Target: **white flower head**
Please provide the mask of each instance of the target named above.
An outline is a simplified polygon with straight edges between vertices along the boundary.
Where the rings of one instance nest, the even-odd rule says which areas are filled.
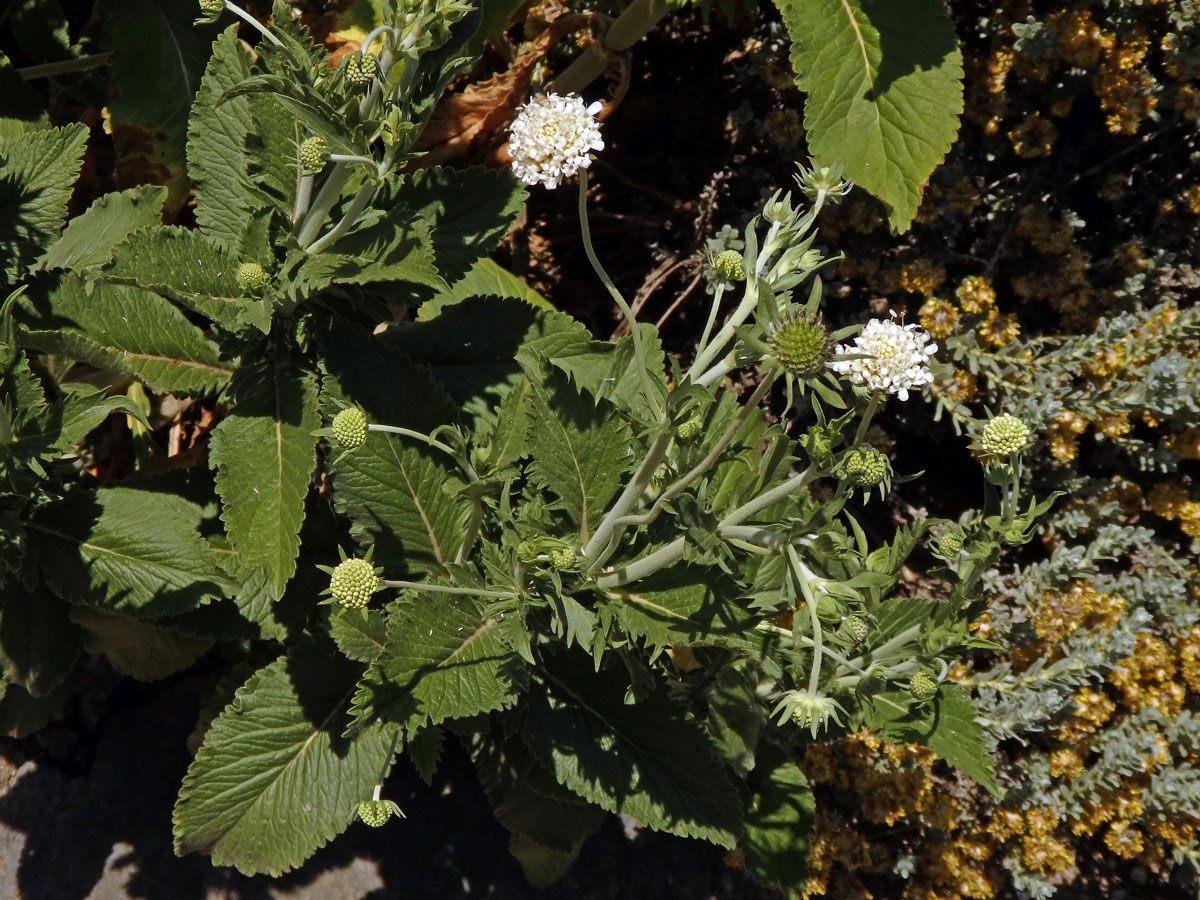
[[[509,151],[514,172],[523,182],[532,185],[539,183],[552,190],[564,179],[575,174],[578,169],[590,167],[592,151],[603,150],[604,144],[595,116],[604,106],[599,101],[588,105],[577,95],[542,94],[528,101],[520,110],[510,129]]]
[[[908,400],[908,391],[931,382],[934,378],[928,367],[928,359],[939,349],[925,330],[914,324],[902,325],[892,320],[872,319],[851,345],[839,345],[829,366],[839,374],[848,376],[853,383],[897,395],[900,400]],[[837,356],[847,354],[864,354],[867,358],[838,360]]]

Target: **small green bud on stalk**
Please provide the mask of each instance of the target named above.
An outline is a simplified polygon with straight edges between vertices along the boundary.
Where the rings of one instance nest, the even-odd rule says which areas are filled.
[[[363,411],[355,407],[350,407],[339,412],[334,418],[332,424],[332,429],[335,439],[342,448],[349,450],[355,449],[365,442],[368,431],[367,419]]]
[[[938,688],[937,683],[929,674],[922,672],[918,672],[912,676],[909,682],[909,692],[913,698],[919,701],[926,701],[932,699],[937,693]]]
[[[890,468],[887,458],[882,452],[870,447],[860,447],[850,452],[845,459],[843,469],[846,479],[857,486],[867,488],[874,487],[882,483],[887,476]]]
[[[703,417],[696,415],[684,421],[676,427],[676,435],[679,440],[685,442],[690,441],[700,434],[703,426]]]
[[[833,354],[833,344],[824,321],[818,314],[793,312],[786,315],[773,327],[769,339],[771,353],[786,373],[797,378],[815,378],[824,372]]]
[[[236,276],[239,287],[244,291],[253,292],[260,290],[265,285],[267,278],[264,268],[257,262],[248,261],[241,264],[237,271]]]
[[[742,254],[734,250],[725,250],[716,256],[712,263],[713,269],[719,278],[728,282],[740,282],[745,280],[745,273],[742,258]]]
[[[299,146],[298,157],[303,172],[310,173],[318,172],[324,168],[329,156],[329,147],[325,140],[318,136],[305,139]]]
[[[983,427],[979,440],[979,446],[986,453],[998,456],[1007,456],[1021,452],[1028,446],[1031,432],[1026,424],[1012,415],[1003,414],[989,420]]]
[[[377,828],[382,826],[394,815],[404,817],[396,803],[389,800],[369,800],[361,802],[356,811],[358,818],[370,827]]]
[[[225,4],[224,0],[199,0],[199,7],[202,15],[210,18],[214,18],[222,13],[225,8]]]
[[[371,597],[381,586],[377,573],[369,560],[358,558],[344,559],[332,572],[329,591],[335,601],[345,607],[353,609],[362,608],[367,605]]]
[[[353,53],[347,58],[345,70],[345,79],[347,83],[355,87],[363,87],[369,85],[379,73],[379,64],[377,59],[374,55],[361,53]]]
[[[549,558],[552,566],[556,569],[561,570],[570,568],[575,564],[577,557],[577,552],[573,547],[568,546],[550,549],[549,554]]]
[[[949,557],[956,556],[962,549],[964,544],[963,537],[958,531],[949,531],[940,536],[937,543],[937,550],[942,556]]]
[[[847,637],[856,645],[861,643],[868,637],[870,630],[869,624],[866,620],[859,616],[850,616],[843,623],[842,628]]]

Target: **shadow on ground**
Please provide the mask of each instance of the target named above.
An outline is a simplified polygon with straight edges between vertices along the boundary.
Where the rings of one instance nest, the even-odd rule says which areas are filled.
[[[186,740],[194,725],[201,679],[195,677],[145,692],[127,684],[108,700],[117,709],[90,732],[80,726],[58,725],[41,738],[0,742],[0,897],[22,900],[296,900],[389,900],[393,898],[535,898],[539,900],[646,897],[658,900],[766,900],[777,895],[757,889],[743,873],[725,868],[717,850],[699,843],[641,830],[629,835],[615,816],[586,843],[577,864],[558,884],[542,892],[529,887],[507,849],[507,834],[494,819],[460,749],[450,749],[432,788],[425,785],[405,762],[399,763],[385,790],[409,815],[376,831],[357,823],[300,869],[281,878],[245,877],[230,869],[217,869],[201,856],[175,857],[171,843],[171,811],[176,790],[189,761]]]

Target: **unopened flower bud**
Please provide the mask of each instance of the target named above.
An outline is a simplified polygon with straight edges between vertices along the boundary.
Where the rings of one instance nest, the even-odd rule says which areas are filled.
[[[1003,414],[989,420],[983,427],[979,440],[980,447],[987,453],[999,456],[1006,456],[1021,452],[1028,445],[1031,433],[1029,427],[1019,419],[1011,415]]]
[[[379,72],[379,65],[378,60],[374,55],[361,53],[353,53],[347,59],[344,74],[346,82],[355,87],[361,87],[371,84]]]
[[[357,448],[365,442],[368,431],[367,419],[363,411],[355,407],[351,407],[341,410],[334,418],[332,424],[333,435],[338,444],[345,449],[350,450]]]
[[[332,572],[329,592],[336,602],[347,608],[360,608],[365,607],[374,593],[381,587],[379,578],[369,559],[351,558],[342,561]]]
[[[303,141],[299,146],[298,157],[303,172],[310,173],[319,172],[325,165],[329,156],[329,147],[325,140],[318,136],[313,136]]]
[[[679,440],[683,442],[690,441],[700,434],[703,427],[703,417],[699,415],[695,415],[681,423],[676,428],[676,435]]]
[[[793,312],[784,316],[771,330],[769,341],[771,352],[785,372],[797,378],[815,378],[824,372],[833,355],[833,344],[824,321],[818,314]]]
[[[844,476],[852,483],[860,487],[869,488],[881,484],[890,472],[890,465],[885,455],[876,449],[869,447],[860,447],[847,454],[843,467]]]
[[[937,542],[937,549],[940,554],[945,557],[955,557],[962,549],[964,544],[963,537],[958,531],[948,531],[940,536]]]
[[[929,700],[936,696],[938,688],[937,683],[928,673],[918,672],[911,677],[908,687],[913,698],[919,701]]]
[[[712,267],[716,275],[725,282],[740,282],[745,280],[745,274],[742,262],[742,254],[734,250],[727,250],[722,252],[713,260]]]
[[[244,291],[255,292],[261,289],[265,284],[267,279],[265,270],[258,262],[248,261],[241,264],[237,271],[236,276],[239,287]]]

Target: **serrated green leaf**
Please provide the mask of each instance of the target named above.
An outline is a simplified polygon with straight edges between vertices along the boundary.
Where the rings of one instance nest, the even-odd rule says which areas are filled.
[[[187,668],[212,647],[212,640],[186,634],[160,625],[105,613],[84,607],[75,607],[70,614],[71,621],[83,629],[83,648],[89,652],[104,655],[116,671],[142,681],[159,680]]]
[[[335,506],[353,521],[353,532],[360,540],[375,547],[375,561],[384,567],[401,566],[409,572],[443,572],[445,564],[454,561],[472,505],[464,496],[441,489],[457,468],[448,456],[410,437],[372,432],[364,444],[331,465]],[[338,398],[361,406],[372,422],[409,428],[424,434],[453,420],[454,406],[424,371],[384,345],[378,338],[344,326],[336,326],[321,337],[329,376],[322,388],[329,399],[327,415],[336,415]]]
[[[142,380],[155,391],[179,393],[204,393],[224,385],[232,372],[231,367],[222,362],[216,346],[204,338],[201,332],[165,299],[149,292],[125,286],[100,283],[87,284],[80,276],[67,276],[49,295],[22,303],[17,310],[25,344],[50,353],[57,353],[118,374]]]
[[[642,582],[606,592],[621,602],[616,618],[630,634],[645,640],[649,646],[659,649],[674,644],[725,646],[757,659],[764,659],[775,642],[770,636],[756,630],[754,625],[762,616],[735,601],[739,594],[737,584],[720,572],[702,566],[679,564]]]
[[[226,91],[251,75],[251,54],[237,39],[238,25],[229,25],[214,43],[211,56],[193,103],[188,126],[187,158],[189,174],[194,184],[197,220],[204,234],[232,251],[239,250],[252,220],[271,205],[271,199],[251,178],[248,141],[261,130],[251,98],[239,97],[217,106],[217,101]]]
[[[584,540],[603,515],[607,504],[615,496],[629,463],[632,437],[629,428],[609,402],[596,400],[576,388],[563,373],[529,367],[528,372],[535,400],[529,442],[530,474],[539,483],[554,493],[577,524]]]
[[[440,167],[426,167],[404,178],[390,200],[406,207],[429,224],[438,271],[448,284],[452,285],[467,274],[477,260],[491,252],[499,243],[524,204],[528,192],[508,169],[491,169],[476,167],[459,170]]]
[[[148,618],[178,614],[225,595],[233,588],[219,568],[218,558],[198,532],[204,515],[201,507],[173,494],[127,487],[102,487],[93,494],[79,491],[65,499],[39,507],[27,528],[39,537],[34,547],[44,580],[59,595],[74,603],[84,603],[114,612]]]
[[[215,865],[232,865],[245,874],[278,874],[294,868],[345,828],[358,804],[371,796],[375,780],[388,761],[395,726],[365,728],[352,739],[341,737],[346,723],[345,707],[361,668],[324,645],[309,640],[295,645],[289,653],[254,674],[210,727],[182,785],[173,815],[176,853],[207,852]]]
[[[472,735],[470,749],[477,773],[496,817],[511,834],[510,850],[522,866],[528,880],[536,887],[545,887],[558,879],[577,856],[584,840],[600,827],[605,817],[604,811],[566,792],[553,781],[553,776],[535,760],[517,737],[497,741],[488,735]],[[556,789],[552,795],[538,788],[547,785]]]
[[[213,431],[209,455],[216,472],[216,486],[222,502],[222,517],[230,540],[245,566],[263,570],[277,599],[295,571],[300,544],[299,533],[304,517],[304,506],[315,464],[315,439],[311,434],[320,427],[315,379],[309,374],[280,360],[260,366],[241,369],[232,387],[234,405],[225,419]]]
[[[589,345],[590,336],[582,325],[565,315],[537,310],[522,301],[492,297],[472,297],[458,304],[442,307],[433,318],[413,323],[402,323],[386,331],[383,339],[412,361],[426,367],[431,377],[441,385],[458,406],[479,422],[494,423],[497,409],[513,385],[524,381],[516,356],[522,350],[527,354],[540,354],[553,362],[564,356],[572,356]]]
[[[139,287],[184,305],[229,330],[236,330],[243,324],[251,324],[264,334],[270,327],[270,306],[262,299],[245,295],[238,283],[237,274],[241,259],[197,231],[176,227],[152,227],[135,232],[112,250],[112,262],[102,270],[99,277],[106,281]]]
[[[916,706],[907,692],[893,691],[879,695],[863,709],[863,724],[895,743],[916,742],[933,749],[940,757],[966,774],[995,796],[1001,793],[995,775],[993,749],[986,739],[980,725],[975,721],[976,713],[969,696],[963,688],[951,683],[941,683],[935,700]]]
[[[151,185],[143,185],[124,191],[105,194],[96,199],[83,214],[71,220],[60,238],[42,259],[40,265],[47,269],[69,269],[80,270],[102,265],[110,260],[114,247],[132,233],[161,223],[163,206],[168,193],[165,187]]]
[[[419,775],[426,784],[430,785],[441,757],[444,743],[444,730],[436,725],[428,725],[420,729],[409,737],[407,743],[408,754]]]
[[[69,619],[70,608],[65,602],[43,587],[30,589],[14,580],[6,584],[0,599],[0,668],[7,680],[24,688],[34,697],[45,697],[66,678],[74,666],[80,650],[80,632]]]
[[[410,729],[506,708],[515,701],[525,678],[524,664],[501,637],[499,618],[483,602],[469,596],[429,593],[391,607],[385,647],[364,675],[351,710],[359,720],[378,718],[403,724]]]
[[[925,183],[954,141],[963,107],[962,60],[952,25],[941,0],[912,0],[903,4],[885,0],[775,0],[793,42],[791,59],[800,89],[806,92],[805,121],[809,149],[819,166],[843,165],[845,176],[884,202],[893,230],[904,230],[915,215]]]
[[[414,219],[405,208],[392,208],[379,220],[346,236],[327,251],[316,255],[303,254],[291,280],[305,291],[312,292],[333,284],[368,284],[380,282],[407,282],[437,289],[444,289],[445,283],[434,264],[433,249],[428,228],[420,219]]]
[[[761,882],[789,892],[802,888],[808,876],[811,839],[815,817],[815,800],[804,775],[783,749],[771,744],[760,747],[757,764],[746,780],[749,792],[745,813],[745,835],[739,845],[745,855],[746,869]]]
[[[52,424],[46,435],[48,439],[48,450],[66,453],[83,441],[85,437],[113,413],[123,413],[148,426],[144,412],[129,398],[123,395],[107,396],[98,392],[72,392],[53,405],[53,414],[46,417],[52,420]]]
[[[0,734],[13,738],[22,738],[39,731],[52,721],[60,717],[67,700],[72,696],[75,688],[72,677],[60,683],[44,697],[35,697],[19,685],[13,684],[2,685],[3,696],[0,700]]]
[[[103,49],[114,52],[110,66],[116,93],[108,107],[118,146],[124,151],[119,157],[118,179],[127,185],[145,179],[147,170],[170,189],[169,206],[176,209],[186,197],[188,185],[186,146],[188,116],[208,60],[215,29],[208,25],[194,25],[196,12],[190,3],[180,3],[173,0],[123,0],[105,3]],[[126,176],[121,167],[131,170]]]
[[[60,128],[33,131],[0,139],[0,258],[10,283],[16,283],[58,236],[67,214],[67,204],[80,169],[88,132],[85,126],[76,124]]]
[[[726,847],[733,847],[741,830],[741,799],[711,755],[702,730],[688,722],[661,689],[637,704],[625,704],[628,682],[623,668],[614,666],[596,673],[589,655],[571,652],[545,661],[546,689],[530,691],[525,726],[520,733],[534,755],[553,772],[558,781],[581,797],[609,811],[628,814],[649,827],[688,837],[698,837]]]
[[[229,89],[219,98],[218,103],[223,104],[244,96],[268,95],[296,120],[304,124],[309,131],[325,140],[331,151],[338,154],[363,156],[365,148],[357,145],[348,131],[337,126],[345,119],[329,103],[307,84],[284,75],[268,74],[254,74]]]
[[[487,257],[480,257],[472,266],[466,275],[436,297],[421,306],[418,317],[422,319],[430,319],[447,306],[459,303],[473,297],[491,296],[521,300],[537,308],[552,309],[551,303],[521,278],[505,269]]]
[[[352,660],[368,664],[378,657],[386,645],[387,629],[387,617],[381,610],[371,609],[339,609],[330,616],[330,635],[342,653]]]

